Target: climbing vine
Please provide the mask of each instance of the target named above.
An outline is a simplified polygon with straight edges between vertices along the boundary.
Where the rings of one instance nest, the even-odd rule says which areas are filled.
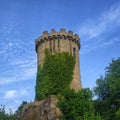
[[[55,95],[60,94],[67,88],[69,88],[69,86],[72,80],[73,72],[75,64],[75,58],[73,56],[66,52],[50,54],[52,53],[50,52],[46,49],[45,52],[45,57],[43,66],[38,66],[37,78],[36,83],[36,100],[40,100],[45,98],[50,95],[53,94]]]

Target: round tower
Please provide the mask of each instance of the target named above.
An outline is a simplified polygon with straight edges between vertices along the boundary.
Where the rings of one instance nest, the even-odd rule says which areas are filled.
[[[51,33],[49,33],[46,31],[43,32],[43,35],[36,39],[35,43],[35,47],[37,55],[37,64],[42,66],[44,61],[45,54],[44,53],[45,49],[50,49],[48,50],[52,53],[56,52],[60,53],[58,52],[68,52],[72,55],[74,56],[76,61],[74,70],[73,79],[70,85],[70,88],[75,89],[73,90],[77,91],[82,88],[81,82],[80,71],[79,57],[80,43],[80,39],[78,35],[77,34],[73,34],[73,32],[71,31],[66,32],[66,30],[65,29],[61,29],[60,32],[56,32],[53,28],[51,31]]]

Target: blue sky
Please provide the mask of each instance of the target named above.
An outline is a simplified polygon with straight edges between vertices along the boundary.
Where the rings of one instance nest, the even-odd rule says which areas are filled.
[[[118,0],[4,0],[0,0],[0,104],[5,104],[7,109],[11,108],[14,112],[20,104],[21,104],[23,100],[30,102],[34,100],[35,92],[36,73],[37,69],[36,61],[35,44],[35,39],[42,35],[42,32],[48,30],[49,32],[53,28],[58,31],[62,28],[73,31],[79,35],[81,39],[80,62],[81,76],[82,84],[83,88],[88,87],[92,89],[95,85],[96,80],[99,76],[105,72],[104,70],[106,66],[108,66],[112,58],[120,57],[120,1]]]

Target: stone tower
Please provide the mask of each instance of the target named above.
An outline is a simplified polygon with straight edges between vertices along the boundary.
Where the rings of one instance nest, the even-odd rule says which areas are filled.
[[[36,39],[35,43],[37,56],[37,64],[42,66],[44,61],[45,54],[44,53],[45,49],[50,49],[48,50],[52,52],[50,53],[59,52],[57,53],[62,52],[64,52],[62,51],[68,52],[74,56],[76,61],[75,68],[74,67],[74,72],[73,79],[70,85],[70,88],[75,89],[73,90],[77,91],[82,88],[81,84],[80,71],[79,56],[80,44],[80,39],[78,35],[77,34],[73,34],[73,32],[71,31],[66,32],[66,30],[65,29],[61,29],[60,32],[56,32],[53,28],[51,31],[51,33],[46,32],[48,31],[43,32],[43,35]]]

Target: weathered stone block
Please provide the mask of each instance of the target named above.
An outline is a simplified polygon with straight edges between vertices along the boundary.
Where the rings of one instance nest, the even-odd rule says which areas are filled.
[[[58,99],[54,96],[49,96],[51,97],[47,97],[46,99],[39,101],[35,101],[35,102],[24,105],[24,106],[21,112],[20,116],[20,120],[59,120],[59,117],[61,113],[59,109],[60,108],[55,107],[57,106],[57,103]]]

